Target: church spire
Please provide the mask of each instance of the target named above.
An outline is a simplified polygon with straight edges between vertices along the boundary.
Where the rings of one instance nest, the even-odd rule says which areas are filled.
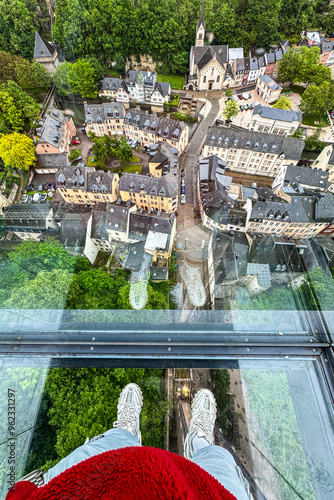
[[[204,10],[204,0],[202,0],[202,6],[201,11],[198,22],[197,21],[196,32],[196,37],[195,46],[203,46],[204,44],[205,30]]]

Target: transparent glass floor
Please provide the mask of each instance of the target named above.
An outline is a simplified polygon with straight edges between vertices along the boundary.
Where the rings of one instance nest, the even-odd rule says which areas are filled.
[[[0,359],[1,410],[0,451],[0,497],[4,498],[12,479],[16,481],[34,469],[41,468],[45,471],[90,438],[111,428],[117,414],[117,401],[121,390],[128,382],[137,382],[143,392],[144,404],[141,416],[141,428],[143,444],[183,454],[183,444],[191,418],[191,402],[197,390],[204,387],[212,390],[216,398],[218,411],[215,429],[215,443],[229,450],[249,481],[255,499],[279,500],[306,499],[332,500],[334,496],[334,413],[318,359],[245,359],[221,361],[219,369],[201,368],[201,362],[180,363],[181,368],[125,368],[110,361],[110,368],[77,367],[73,368],[54,367],[51,359],[18,358]]]

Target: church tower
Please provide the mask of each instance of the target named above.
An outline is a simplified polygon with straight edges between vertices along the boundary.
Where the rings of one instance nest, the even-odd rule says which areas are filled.
[[[203,46],[204,44],[205,30],[204,11],[204,0],[203,0],[202,5],[202,7],[200,15],[199,20],[196,27],[196,37],[195,46]]]

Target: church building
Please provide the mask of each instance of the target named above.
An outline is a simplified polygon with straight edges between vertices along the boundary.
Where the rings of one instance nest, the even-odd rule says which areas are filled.
[[[227,66],[229,59],[229,50],[228,45],[204,45],[205,33],[204,8],[203,3],[200,16],[196,28],[196,33],[195,46],[191,47],[190,55],[188,80],[184,87],[185,90],[198,90],[202,91],[211,90],[220,90],[224,87],[224,82]]]

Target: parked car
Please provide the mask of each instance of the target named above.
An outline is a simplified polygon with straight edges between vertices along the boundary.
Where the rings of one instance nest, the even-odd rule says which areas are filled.
[[[28,187],[27,185],[27,191],[33,191],[34,189],[33,185],[29,185]]]
[[[255,101],[252,103],[251,104],[253,110],[259,103],[257,101]]]
[[[145,153],[146,153],[149,148],[149,147],[145,145],[142,149],[142,152]]]
[[[181,180],[181,186],[185,186],[185,180],[183,177]]]
[[[233,95],[235,96],[233,96],[230,98],[236,102],[238,101],[238,100],[237,96]]]
[[[79,141],[78,138],[76,138],[72,140],[72,145],[77,145],[81,143],[80,139]]]
[[[54,196],[54,192],[50,191],[48,193],[48,197],[51,198]]]
[[[43,191],[44,187],[44,186],[42,183],[40,186],[39,184],[38,191]]]
[[[40,193],[35,193],[33,196],[33,201],[36,202],[37,202],[41,200],[42,194]]]
[[[239,94],[237,97],[241,100],[245,99],[244,98],[242,94]]]
[[[33,195],[31,195],[33,194],[29,195],[29,199],[28,200],[30,204],[33,200]]]
[[[185,194],[185,187],[183,184],[181,187],[181,194]]]
[[[25,194],[22,196],[21,202],[22,200],[22,203],[24,203],[28,202],[29,197],[27,196],[29,195]]]
[[[185,204],[186,202],[185,194],[181,194],[181,204]]]
[[[243,105],[239,105],[240,112],[241,110],[242,112],[245,108],[245,106]]]
[[[252,98],[251,97],[251,95],[247,93],[243,93],[242,95],[245,100]]]
[[[331,118],[334,118],[334,110],[333,110],[331,111],[330,112]]]
[[[86,133],[85,127],[82,127],[81,129],[81,133],[83,134],[87,134]]]
[[[43,193],[40,200],[41,202],[45,202],[46,201],[48,196],[47,193]]]
[[[139,143],[139,140],[138,139],[134,139],[134,141],[133,141],[131,146],[132,148],[136,148]]]

